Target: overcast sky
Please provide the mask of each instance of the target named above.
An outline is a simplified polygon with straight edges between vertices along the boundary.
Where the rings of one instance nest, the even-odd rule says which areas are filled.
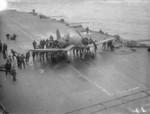
[[[59,1],[88,1],[86,0],[7,0],[5,1],[12,2],[46,2]],[[101,1],[105,1],[118,2],[142,2],[147,1],[147,2],[150,0],[102,0]],[[100,0],[94,0],[96,1],[100,1]],[[95,1],[93,0],[91,0],[93,1]]]

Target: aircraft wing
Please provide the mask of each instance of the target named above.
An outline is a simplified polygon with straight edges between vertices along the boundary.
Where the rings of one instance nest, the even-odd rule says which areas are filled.
[[[60,49],[59,48],[55,48],[45,49],[30,49],[30,51],[35,52],[65,52],[70,50],[75,46],[73,45],[69,45],[68,47]]]
[[[96,42],[96,45],[103,44],[101,43],[107,42],[111,40],[114,40],[114,37],[112,37],[110,38]],[[94,44],[90,44],[89,46],[88,44],[88,47],[92,47],[93,45]]]
[[[75,45],[70,45],[64,49],[63,50],[63,51],[67,51],[71,50],[74,46]]]
[[[62,49],[52,48],[50,49],[30,49],[30,51],[35,52],[59,52],[64,50]]]
[[[101,44],[105,42],[107,42],[114,39],[114,37],[112,37],[110,38],[96,42],[97,45]]]

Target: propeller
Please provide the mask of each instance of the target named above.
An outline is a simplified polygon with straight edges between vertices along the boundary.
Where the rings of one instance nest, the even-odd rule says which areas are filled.
[[[76,30],[76,31],[81,38],[84,39],[84,38],[78,30]]]
[[[89,39],[85,37],[84,38],[78,30],[76,30],[76,31],[82,39],[82,44],[85,46],[87,46],[89,42]]]

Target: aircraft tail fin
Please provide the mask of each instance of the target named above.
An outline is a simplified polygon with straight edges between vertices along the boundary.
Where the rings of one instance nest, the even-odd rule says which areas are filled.
[[[57,40],[61,39],[61,36],[58,28],[56,31],[56,34]]]

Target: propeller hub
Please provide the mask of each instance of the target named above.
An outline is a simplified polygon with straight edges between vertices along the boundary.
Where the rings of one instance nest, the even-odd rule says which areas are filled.
[[[82,44],[85,46],[87,46],[89,43],[89,39],[87,38],[83,38],[82,40]]]

